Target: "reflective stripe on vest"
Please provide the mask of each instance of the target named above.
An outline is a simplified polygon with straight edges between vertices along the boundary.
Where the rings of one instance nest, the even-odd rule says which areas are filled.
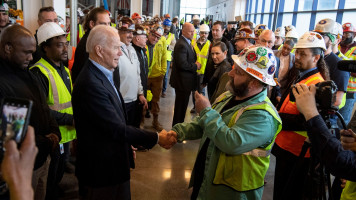
[[[167,54],[166,53],[167,57],[167,61],[172,61],[172,51],[170,50],[168,50],[168,47],[171,43],[174,38],[175,35],[171,33],[169,33],[166,41],[167,45]]]
[[[347,51],[344,55],[351,60],[356,60],[356,46],[354,47],[353,47]]]
[[[48,106],[53,110],[63,113],[65,113],[73,115],[73,111],[71,101],[71,95],[59,74],[58,74],[57,70],[52,67],[47,61],[42,58],[35,65],[31,67],[31,69],[35,67],[39,68],[42,73],[48,78],[49,84],[49,91],[47,99]],[[69,126],[61,125],[59,127],[61,134],[62,138],[60,144],[68,142],[76,138],[76,132],[74,126]],[[65,71],[66,71],[70,79],[71,87],[72,91],[72,83],[70,75],[69,69],[65,67]]]
[[[297,49],[293,48],[291,51],[292,54],[295,54],[295,50]],[[283,44],[281,44],[278,49],[279,50],[281,50],[283,48]]]
[[[194,48],[195,51],[197,56],[197,63],[198,61],[201,65],[201,69],[197,70],[198,73],[203,74],[205,73],[205,70],[208,58],[209,52],[209,48],[211,43],[208,39],[207,41],[201,50],[199,48],[197,45],[197,43],[195,43]]]
[[[244,112],[250,110],[264,110],[272,115],[274,119],[278,121],[278,128],[270,144],[266,147],[257,148],[239,155],[228,155],[222,152],[220,153],[219,160],[217,166],[213,183],[216,184],[223,184],[233,188],[238,191],[246,191],[255,189],[260,187],[264,185],[264,178],[267,171],[269,167],[269,157],[270,151],[274,142],[275,138],[282,128],[282,123],[277,111],[268,98],[267,96],[264,101],[256,104],[249,105],[238,110],[234,114],[229,122],[228,127],[232,127],[243,113]],[[219,96],[214,106],[218,103],[226,99],[228,92],[226,92]]]
[[[277,145],[283,149],[292,153],[298,157],[300,153],[305,140],[307,137],[307,132],[305,131],[296,131],[282,130],[281,133],[277,135],[276,141]],[[282,104],[282,105],[279,111],[281,113],[291,114],[295,115],[299,115],[300,114],[295,103],[290,101],[290,96],[288,95]],[[304,84],[308,86],[324,81],[324,80],[320,73],[319,72],[311,76],[299,82],[299,83]],[[310,157],[310,154],[309,149],[304,157]],[[292,123],[294,122],[289,122]]]

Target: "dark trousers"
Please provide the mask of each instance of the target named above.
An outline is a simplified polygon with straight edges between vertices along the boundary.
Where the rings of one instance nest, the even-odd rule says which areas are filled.
[[[129,200],[131,199],[130,188],[130,182],[129,180],[125,182],[124,183],[112,186],[102,187],[99,188],[95,187],[82,186],[79,181],[79,192],[80,200]]]
[[[136,109],[136,103],[137,105],[136,101],[132,101],[134,102],[125,103],[125,106],[127,114],[127,119],[128,117],[127,124],[133,126],[135,125],[135,123],[136,111],[137,107]]]
[[[303,199],[303,195],[307,194],[306,187],[307,187],[305,183],[307,178],[310,160],[309,158],[304,158],[302,163],[299,162],[299,158],[291,153],[288,152],[289,155],[287,157],[278,155],[276,157],[276,161],[274,183],[274,187],[273,200],[280,200],[289,199],[296,200]],[[275,147],[280,148],[275,143]],[[284,153],[285,156],[288,153]]]
[[[53,200],[58,199],[59,195],[59,184],[63,177],[64,173],[65,160],[66,154],[69,154],[69,147],[67,152],[62,153],[64,154],[60,154],[60,150],[59,148],[50,154],[51,158],[50,165],[48,171],[47,183],[46,194],[46,200]]]
[[[186,112],[189,101],[189,96],[190,98],[191,91],[185,91],[175,90],[176,95],[175,98],[175,103],[173,121],[172,126],[176,125],[175,124],[184,122]]]

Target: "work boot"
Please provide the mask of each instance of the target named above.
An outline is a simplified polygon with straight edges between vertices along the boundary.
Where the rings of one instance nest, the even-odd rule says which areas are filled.
[[[154,128],[158,131],[162,131],[163,129],[162,125],[158,122],[158,115],[154,115],[154,118],[152,123],[153,127]]]

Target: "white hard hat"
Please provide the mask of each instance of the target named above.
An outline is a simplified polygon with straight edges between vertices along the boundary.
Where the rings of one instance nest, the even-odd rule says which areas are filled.
[[[199,16],[198,15],[194,15],[192,19],[193,20],[200,20]]]
[[[232,55],[232,58],[237,65],[252,76],[258,80],[268,85],[275,86],[276,82],[274,80],[274,74],[276,70],[276,66],[277,64],[276,59],[272,50],[268,48],[260,46],[252,46],[245,49],[241,51],[239,55]]]
[[[336,22],[334,20],[327,18],[325,19],[323,19],[318,22],[315,27],[314,32],[325,33],[329,33],[335,35],[339,34],[337,32]]]
[[[9,11],[9,7],[7,3],[4,3],[0,5],[0,12],[8,12]]]
[[[210,32],[210,29],[208,25],[204,24],[203,24],[199,26],[199,31],[208,32]]]
[[[37,34],[38,41],[38,45],[39,45],[43,42],[44,42],[49,39],[58,36],[65,35],[65,33],[63,30],[57,23],[53,22],[47,22],[45,23],[39,27]]]
[[[151,16],[147,16],[146,19],[146,21],[151,21],[152,19],[152,17]]]
[[[65,13],[66,17],[70,17],[70,8],[66,8],[66,12]]]
[[[285,36],[287,38],[294,38],[298,39],[299,37],[299,36],[296,30],[291,30],[287,32]]]
[[[298,49],[299,48],[320,48],[326,51],[326,48],[325,43],[323,38],[319,33],[310,31],[305,33],[299,38],[299,39],[294,48]]]
[[[82,17],[84,17],[84,14],[82,10],[80,9],[82,8],[78,8],[77,11],[77,16]]]
[[[341,39],[343,34],[343,28],[341,24],[337,22],[336,21],[336,25],[334,26],[336,26],[337,34],[337,39]]]
[[[287,25],[289,26],[285,26],[285,34],[286,34],[291,31],[296,31],[296,28],[292,25]]]
[[[274,36],[285,37],[285,31],[282,27],[278,27],[275,31],[274,33],[276,35]]]

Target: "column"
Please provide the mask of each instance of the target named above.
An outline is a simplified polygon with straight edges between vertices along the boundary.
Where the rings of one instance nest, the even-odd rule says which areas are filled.
[[[130,16],[134,13],[136,12],[137,13],[140,15],[142,15],[142,0],[131,0],[130,9]]]
[[[156,15],[160,15],[158,16],[162,15],[160,13],[160,9],[161,1],[159,0],[153,0],[153,12],[152,17]]]

